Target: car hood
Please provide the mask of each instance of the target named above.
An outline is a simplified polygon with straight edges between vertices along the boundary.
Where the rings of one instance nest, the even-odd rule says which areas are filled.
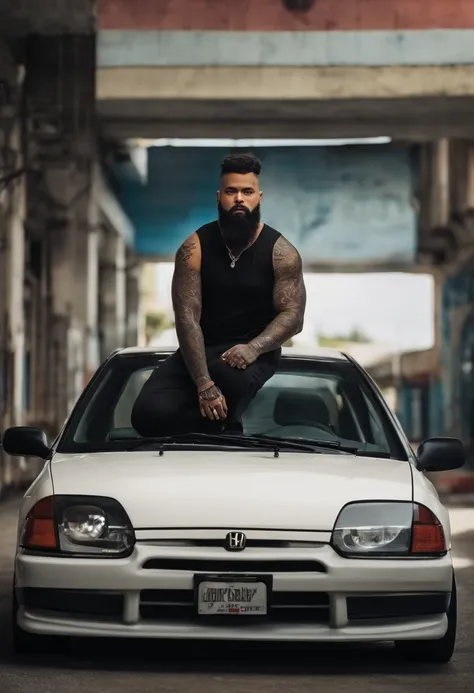
[[[248,451],[223,452],[165,451],[161,457],[157,451],[120,452],[68,455],[56,455],[52,462],[54,494],[65,494],[113,497],[123,505],[135,528],[225,528],[229,527],[331,531],[337,516],[343,506],[351,501],[372,500],[412,501],[411,465],[406,461],[358,457],[340,454],[314,454],[282,452],[277,459],[270,452]]]

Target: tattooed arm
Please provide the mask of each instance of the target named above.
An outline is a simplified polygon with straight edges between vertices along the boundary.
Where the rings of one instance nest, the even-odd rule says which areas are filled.
[[[172,299],[175,316],[176,329],[179,345],[187,368],[193,380],[197,387],[211,380],[206,360],[203,334],[200,326],[201,308],[201,277],[200,273],[201,257],[200,243],[197,234],[193,234],[185,240],[176,253],[174,272],[172,282]]]
[[[197,388],[199,394],[201,413],[211,419],[225,418],[227,411],[225,399],[219,389],[212,381],[208,370],[203,333],[200,325],[201,311],[201,251],[199,239],[197,234],[193,234],[185,240],[176,253],[174,272],[172,282],[172,299],[175,316],[176,331],[181,352],[187,369]]]
[[[281,235],[274,247],[273,256],[273,261],[275,281],[274,288],[274,303],[278,314],[270,324],[265,328],[261,334],[251,341],[250,345],[254,347],[259,355],[281,347],[285,341],[302,331],[306,304],[306,291],[303,277],[301,257],[293,245]]]
[[[233,347],[222,355],[223,360],[231,366],[243,369],[255,361],[262,354],[276,349],[282,346],[284,342],[302,330],[306,303],[306,291],[303,278],[301,257],[295,248],[281,235],[274,247],[273,256],[274,275],[275,279],[274,288],[274,304],[278,314],[262,333],[248,343]]]

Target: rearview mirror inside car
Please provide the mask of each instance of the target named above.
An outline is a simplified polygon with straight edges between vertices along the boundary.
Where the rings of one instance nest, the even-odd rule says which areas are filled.
[[[433,437],[422,442],[418,448],[417,454],[419,466],[423,471],[431,471],[436,472],[447,471],[460,468],[466,463],[466,452],[463,444],[458,438],[442,437]]]
[[[30,456],[45,459],[50,455],[50,449],[45,432],[37,428],[25,426],[15,426],[5,430],[2,436],[2,446],[4,451],[11,456],[26,457]]]

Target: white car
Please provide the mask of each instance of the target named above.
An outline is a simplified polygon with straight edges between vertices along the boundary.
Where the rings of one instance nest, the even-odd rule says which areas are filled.
[[[24,496],[20,510],[13,593],[13,630],[15,647],[26,652],[68,636],[177,639],[340,642],[394,641],[401,655],[424,661],[448,662],[455,648],[457,607],[448,512],[424,472],[456,468],[465,464],[464,448],[457,439],[437,438],[423,442],[415,456],[402,429],[371,378],[353,359],[337,351],[322,349],[306,357],[284,350],[279,371],[265,384],[244,416],[244,434],[220,435],[191,434],[157,439],[141,439],[130,425],[131,408],[144,382],[169,352],[136,348],[117,351],[102,364],[78,401],[58,437],[49,445],[43,431],[27,427],[10,428],[3,434],[3,447],[9,455],[43,457],[46,465]]]

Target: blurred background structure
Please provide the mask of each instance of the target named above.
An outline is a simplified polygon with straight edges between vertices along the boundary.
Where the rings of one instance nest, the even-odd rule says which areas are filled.
[[[214,218],[219,164],[225,154],[239,148],[255,152],[263,161],[264,220],[280,229],[299,248],[304,260],[309,295],[306,325],[293,348],[333,344],[354,354],[383,388],[414,444],[430,435],[457,435],[472,449],[474,437],[474,3],[459,0],[251,0],[230,3],[215,0],[0,0],[0,430],[13,424],[41,425],[53,437],[99,362],[117,347],[138,344],[176,344],[170,300],[171,262],[178,246],[197,226]],[[0,492],[31,477],[37,471],[0,455]]]

